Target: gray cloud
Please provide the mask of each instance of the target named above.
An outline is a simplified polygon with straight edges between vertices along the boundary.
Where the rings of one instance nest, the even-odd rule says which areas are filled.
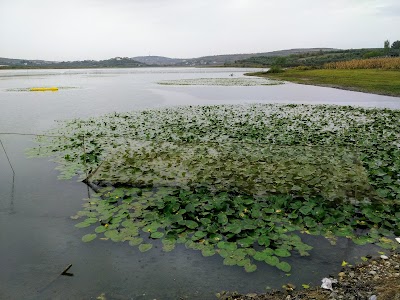
[[[155,55],[162,55],[174,57],[193,57],[212,54],[258,52],[301,47],[334,47],[341,48],[380,47],[385,39],[398,39],[398,29],[400,24],[398,0],[333,0],[329,1],[311,0],[296,1],[282,0],[88,0],[34,0],[0,0],[0,57],[18,57],[57,60],[67,60],[93,58],[100,59],[118,56]]]
[[[377,7],[377,15],[380,16],[385,16],[396,17],[400,18],[400,4],[393,4],[395,5],[390,5],[379,7]]]

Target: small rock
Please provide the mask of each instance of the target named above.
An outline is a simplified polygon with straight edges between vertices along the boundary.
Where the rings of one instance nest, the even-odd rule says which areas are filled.
[[[345,272],[341,272],[337,274],[339,275],[337,276],[341,277],[345,277],[346,276]]]
[[[355,273],[354,272],[350,272],[349,275],[352,279],[355,275]]]
[[[286,291],[290,292],[296,289],[296,286],[292,284],[288,283],[288,284],[282,286]]]
[[[400,270],[400,265],[397,265],[393,268],[396,270]]]
[[[332,286],[332,284],[338,283],[336,279],[327,278],[323,278],[322,281],[322,285],[321,286],[323,289],[327,289],[333,291]]]
[[[331,294],[330,292],[329,299],[334,299],[332,300],[337,299],[338,299],[337,295],[338,294],[334,291],[333,290]],[[340,296],[339,297],[340,299]]]
[[[374,276],[375,274],[376,276],[377,272],[372,270],[372,271],[369,272],[369,274]]]
[[[372,295],[369,299],[370,300],[377,300],[377,296],[376,295]]]
[[[296,287],[294,284],[289,283],[288,282],[287,287],[293,290],[297,288]]]
[[[381,278],[378,276],[374,276],[373,280],[377,281],[378,280]]]
[[[385,260],[389,259],[387,258],[389,257],[385,255],[381,255],[380,257]]]
[[[257,296],[257,294],[255,293],[250,293],[245,296],[251,298],[256,298]]]

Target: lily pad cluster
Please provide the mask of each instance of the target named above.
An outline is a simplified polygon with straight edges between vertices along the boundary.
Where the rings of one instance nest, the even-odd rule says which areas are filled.
[[[194,79],[190,79],[168,80],[164,80],[157,83],[163,85],[191,85],[212,86],[261,86],[276,85],[285,84],[281,81],[262,78],[196,78]]]
[[[224,265],[237,265],[245,268],[247,272],[256,271],[258,262],[263,262],[289,273],[292,266],[284,259],[295,253],[306,257],[313,248],[301,241],[302,234],[323,235],[334,243],[338,237],[347,237],[359,245],[374,243],[386,249],[395,249],[397,243],[390,238],[394,229],[398,230],[399,213],[392,215],[390,205],[378,204],[360,205],[344,204],[339,208],[321,197],[306,200],[289,196],[276,196],[254,197],[225,192],[211,193],[206,188],[199,188],[192,190],[185,190],[177,188],[142,189],[138,188],[121,188],[105,187],[85,204],[85,209],[73,217],[84,219],[75,226],[82,228],[91,226],[95,232],[86,235],[81,239],[86,242],[96,238],[109,239],[115,242],[126,242],[144,252],[151,249],[156,240],[160,240],[164,251],[172,251],[177,244],[184,244],[187,248],[201,251],[203,256],[221,255]]]
[[[339,202],[344,201],[374,201],[379,197],[369,184],[368,175],[352,149],[330,147],[328,152],[324,147],[265,145],[229,142],[223,143],[195,143],[147,142],[131,140],[127,140],[126,144],[116,147],[108,156],[91,176],[90,180],[101,185],[109,184],[142,187],[154,187],[173,186],[191,190],[201,187],[205,187],[211,192],[231,192],[247,195],[292,195],[298,197],[308,198],[314,196],[321,196],[327,200]]]
[[[206,256],[217,254],[223,257],[225,264],[242,266],[248,271],[254,271],[259,260],[288,272],[291,266],[283,260],[294,252],[307,256],[312,247],[301,242],[301,234],[323,235],[334,243],[336,237],[346,237],[358,244],[374,243],[386,249],[394,249],[398,244],[392,241],[393,234],[400,234],[400,111],[332,106],[254,104],[250,105],[189,106],[125,113],[116,113],[97,118],[72,120],[49,132],[49,137],[38,138],[39,146],[29,152],[33,155],[50,156],[59,163],[62,178],[71,178],[76,175],[103,188],[85,204],[85,209],[76,216],[85,218],[77,227],[91,227],[95,231],[84,236],[83,241],[90,241],[100,236],[119,242],[126,241],[145,252],[151,248],[155,240],[161,240],[165,251],[171,250],[180,242],[189,248],[200,250]]]

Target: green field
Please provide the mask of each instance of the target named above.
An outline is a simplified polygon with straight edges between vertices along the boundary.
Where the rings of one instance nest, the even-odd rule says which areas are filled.
[[[264,77],[304,84],[325,86],[351,90],[384,95],[396,96],[400,96],[400,71],[393,71],[373,69],[341,70],[324,69],[306,70],[289,69],[281,73],[268,73],[264,72],[250,73],[246,75]]]

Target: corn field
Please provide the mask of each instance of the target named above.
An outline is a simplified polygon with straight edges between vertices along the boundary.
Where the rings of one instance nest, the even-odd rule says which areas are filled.
[[[356,60],[344,61],[340,62],[328,63],[324,65],[324,69],[375,69],[400,70],[400,57],[387,57],[385,58],[376,58]]]

